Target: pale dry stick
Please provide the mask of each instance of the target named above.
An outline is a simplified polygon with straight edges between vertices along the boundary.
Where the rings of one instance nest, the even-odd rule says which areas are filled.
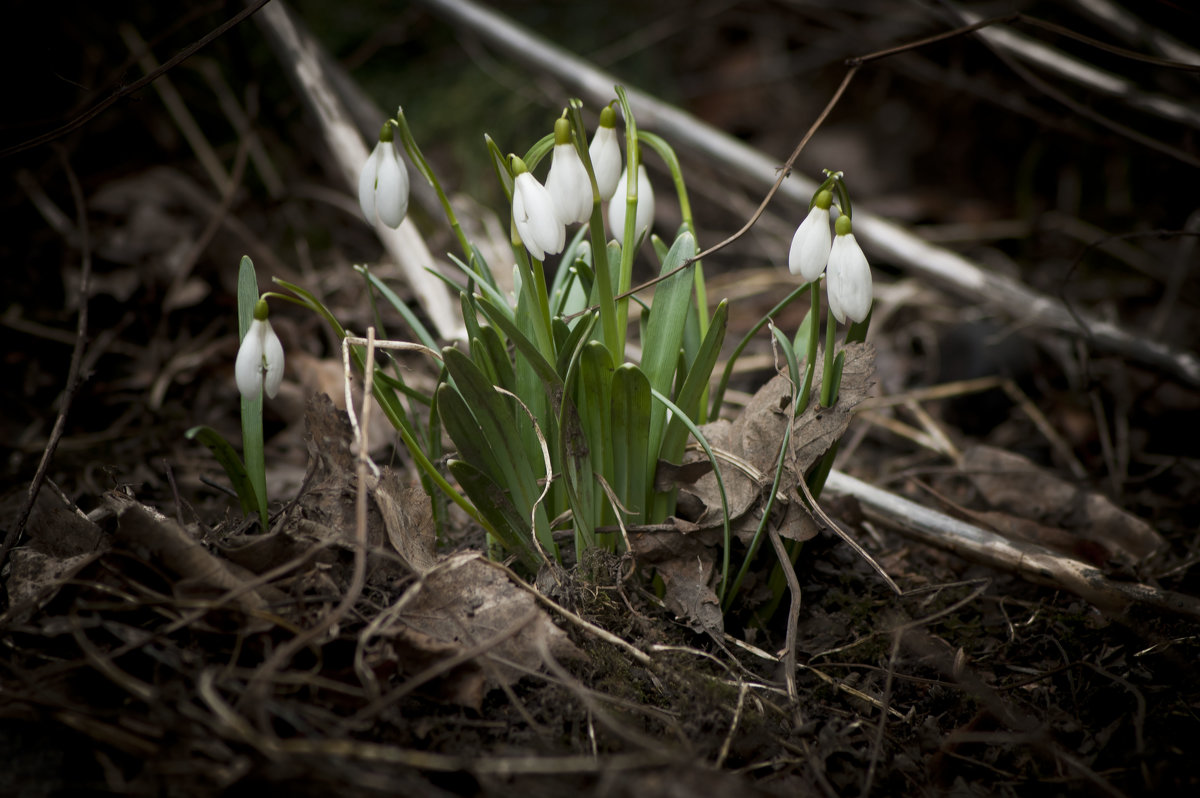
[[[197,122],[188,110],[185,102],[168,77],[160,75],[154,86],[167,110],[193,151],[198,161],[221,196],[232,192],[231,179]],[[140,34],[128,23],[120,23],[118,31],[130,52],[136,57],[143,72],[150,75],[161,67]]]
[[[197,59],[195,66],[203,77],[216,98],[219,106],[241,138],[247,138],[250,158],[271,199],[278,200],[285,198],[286,189],[283,180],[267,153],[261,139],[255,131],[251,120],[230,88],[223,75],[217,62],[212,58]]]
[[[1014,572],[1030,581],[1074,593],[1103,609],[1122,610],[1133,604],[1144,604],[1200,620],[1200,599],[1144,584],[1111,580],[1100,570],[1084,562],[1058,554],[1036,544],[1013,541],[870,485],[837,470],[832,470],[825,487],[833,493],[852,496],[858,499],[868,517],[897,529],[907,536],[951,551],[967,558],[1007,571]]]
[[[783,544],[778,531],[768,521],[767,526],[768,534],[789,588],[790,602],[785,641],[785,650],[784,659],[786,684],[789,698],[794,702],[798,702],[796,679],[797,656],[796,652],[798,620],[801,607],[802,592],[789,555]]]
[[[717,770],[721,769],[728,756],[733,737],[739,726],[748,688],[747,683],[739,681],[738,697],[733,718],[729,729],[723,741],[714,765]]]
[[[894,417],[873,411],[865,411],[854,414],[870,424],[886,430],[898,436],[911,441],[921,447],[943,455],[947,454],[933,437]]]
[[[1138,44],[1145,42],[1152,49],[1169,59],[1200,66],[1200,53],[1177,40],[1162,30],[1155,28],[1133,14],[1109,0],[1074,0],[1074,4],[1102,24],[1119,33],[1127,39]]]
[[[360,430],[356,430],[356,442],[358,446],[357,481],[353,570],[350,583],[341,601],[312,627],[282,644],[259,668],[248,684],[244,699],[256,704],[261,728],[267,728],[265,698],[268,682],[274,673],[290,661],[303,648],[311,644],[349,613],[361,595],[365,582],[368,539],[367,534],[367,500],[368,496],[367,465],[369,458],[366,445]],[[365,381],[361,414],[364,426],[370,421],[375,353],[374,327],[368,327],[366,345]]]
[[[958,254],[925,241],[903,227],[873,215],[861,203],[855,208],[854,229],[857,239],[875,255],[942,285],[957,295],[998,308],[1013,318],[1026,319],[1037,326],[1079,336],[1081,319],[1087,336],[1103,347],[1167,371],[1195,388],[1200,386],[1200,357],[1085,314],[1076,320],[1061,301],[983,267]],[[597,107],[610,101],[617,78],[594,67],[590,63],[537,36],[498,13],[469,0],[424,0],[425,4],[457,24],[467,28],[537,72],[553,75]],[[680,152],[690,152],[739,176],[747,185],[770,188],[780,174],[778,161],[684,112],[634,88],[627,93],[640,127],[654,130],[672,141]],[[806,207],[818,184],[795,173],[791,179],[781,184],[777,193]],[[854,63],[864,63],[970,30],[966,28],[856,59]]]
[[[921,404],[911,400],[905,403],[905,407],[909,410],[936,444],[940,452],[956,462],[961,458],[961,453],[938,423],[924,408]]]
[[[1146,91],[1128,79],[1103,70],[1064,52],[1041,43],[1002,25],[992,25],[976,34],[992,46],[1076,84],[1085,89],[1120,99],[1132,107],[1166,120],[1200,129],[1200,112],[1192,105]],[[979,15],[947,2],[945,3],[963,23],[974,24],[984,20]],[[1022,16],[1018,21],[1031,22],[1030,18]]]
[[[327,168],[350,189],[357,186],[359,174],[368,157],[368,149],[337,93],[331,77],[325,70],[320,43],[300,24],[287,4],[277,0],[265,7],[255,18],[267,34],[268,41],[315,122],[316,131],[335,160]],[[377,220],[370,220],[378,237],[391,257],[395,260],[440,337],[444,339],[465,339],[465,329],[456,302],[452,302],[447,287],[427,270],[436,268],[433,257],[411,218],[405,218],[399,229],[393,230]]]

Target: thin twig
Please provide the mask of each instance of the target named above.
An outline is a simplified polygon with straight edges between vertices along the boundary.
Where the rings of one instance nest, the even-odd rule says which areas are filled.
[[[20,512],[0,545],[0,569],[2,569],[11,550],[19,541],[29,518],[55,452],[64,432],[66,420],[72,401],[82,382],[81,367],[86,346],[92,258],[86,204],[81,186],[64,150],[56,147],[56,152],[62,165],[75,206],[81,253],[78,318],[75,339],[64,389],[60,397],[58,414]]]

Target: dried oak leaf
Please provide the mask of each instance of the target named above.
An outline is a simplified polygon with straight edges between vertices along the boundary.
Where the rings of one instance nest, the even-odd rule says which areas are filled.
[[[1110,559],[1126,564],[1138,564],[1165,547],[1165,540],[1149,524],[1115,505],[1105,496],[1067,481],[1018,454],[990,446],[981,445],[965,450],[959,466],[970,478],[985,500],[997,510],[1037,522],[1044,527],[1055,527],[1069,531],[1066,539],[1043,532],[1038,538],[1039,542],[1061,551],[1091,560]],[[1098,558],[1086,552],[1098,547],[1103,554]]]
[[[700,428],[717,457],[724,483],[732,533],[744,544],[749,544],[760,522],[788,424],[793,426],[771,521],[782,537],[803,542],[817,534],[817,527],[798,498],[798,481],[846,432],[854,407],[867,396],[873,384],[874,346],[866,342],[847,345],[839,397],[832,407],[822,408],[818,401],[823,368],[818,360],[810,404],[801,415],[792,419],[792,384],[788,376],[777,375],[756,393],[735,421],[717,420]],[[723,512],[720,488],[705,455],[691,455],[682,466],[660,466],[656,479],[665,482],[675,476],[680,487],[679,506],[696,508],[690,520],[673,519],[673,524],[631,531],[631,545],[638,560],[654,565],[665,583],[664,601],[671,610],[707,631],[721,632],[722,618],[715,590],[715,564],[723,537]]]

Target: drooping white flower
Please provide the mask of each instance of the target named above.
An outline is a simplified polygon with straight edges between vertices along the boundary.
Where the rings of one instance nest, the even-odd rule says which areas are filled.
[[[853,234],[850,217],[843,215],[838,218],[835,225],[837,235],[833,241],[828,261],[827,290],[830,309],[839,323],[848,318],[855,322],[863,322],[870,311],[873,299],[872,279],[869,264]]]
[[[798,227],[791,242],[788,262],[790,273],[801,275],[805,281],[811,282],[817,279],[825,269],[829,259],[831,247],[830,218],[829,209],[832,203],[832,196],[829,191],[823,190],[818,193],[808,214]]]
[[[637,185],[637,203],[635,223],[635,240],[639,239],[649,231],[653,225],[655,213],[655,202],[653,190],[647,175],[644,165],[639,163]],[[610,231],[618,241],[623,240],[625,225],[627,198],[627,170],[622,172],[609,206]]]
[[[252,401],[260,397],[264,389],[268,397],[275,398],[281,385],[284,368],[284,352],[280,341],[267,318],[267,302],[261,298],[256,304],[254,317],[239,348],[235,364],[235,377],[238,388],[243,397]]]
[[[571,124],[568,119],[560,118],[555,122],[555,143],[552,154],[552,162],[545,186],[554,200],[557,218],[564,225],[586,221],[591,215],[593,204],[591,181],[571,139]]]
[[[367,221],[373,223],[377,220],[394,229],[400,227],[408,207],[410,185],[407,169],[398,155],[390,122],[385,124],[381,131],[379,140],[360,172],[358,189],[360,206]]]
[[[606,106],[600,113],[599,125],[589,146],[589,154],[593,167],[601,199],[606,202],[610,200],[616,191],[617,185],[623,173],[621,152],[615,126],[616,113],[611,106]]]
[[[513,166],[515,175],[512,203],[513,221],[520,239],[534,258],[540,261],[544,260],[546,254],[558,254],[565,246],[565,225],[558,219],[553,198],[547,189],[530,173],[522,160],[513,155]]]

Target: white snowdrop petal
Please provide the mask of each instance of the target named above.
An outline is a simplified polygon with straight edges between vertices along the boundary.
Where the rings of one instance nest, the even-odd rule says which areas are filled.
[[[262,384],[261,372],[263,357],[263,338],[262,333],[263,321],[253,320],[239,348],[235,364],[235,377],[237,386],[242,396],[252,401],[261,396]]]
[[[600,126],[594,135],[589,148],[589,152],[596,178],[601,199],[606,202],[612,199],[617,190],[618,183],[623,174],[620,148],[615,128]]]
[[[553,199],[558,220],[564,225],[586,221],[591,214],[592,198],[590,182],[586,170],[573,145],[569,144],[561,144],[554,147],[551,166],[545,187]]]
[[[830,256],[831,238],[828,210],[814,206],[799,226],[793,238],[789,253],[789,269],[792,274],[800,274],[804,280],[810,282],[816,280],[825,269]]]
[[[267,320],[264,324],[263,345],[263,357],[265,372],[263,383],[265,391],[268,397],[273,398],[277,395],[281,384],[284,372],[284,351],[279,338]]]
[[[382,141],[372,150],[360,173],[358,187],[358,195],[361,209],[366,220],[373,224],[376,218],[375,201],[375,193]]]
[[[399,227],[407,211],[409,186],[406,168],[398,159],[393,142],[381,142],[380,147],[384,148],[380,157],[375,199],[380,221],[394,229]]]

